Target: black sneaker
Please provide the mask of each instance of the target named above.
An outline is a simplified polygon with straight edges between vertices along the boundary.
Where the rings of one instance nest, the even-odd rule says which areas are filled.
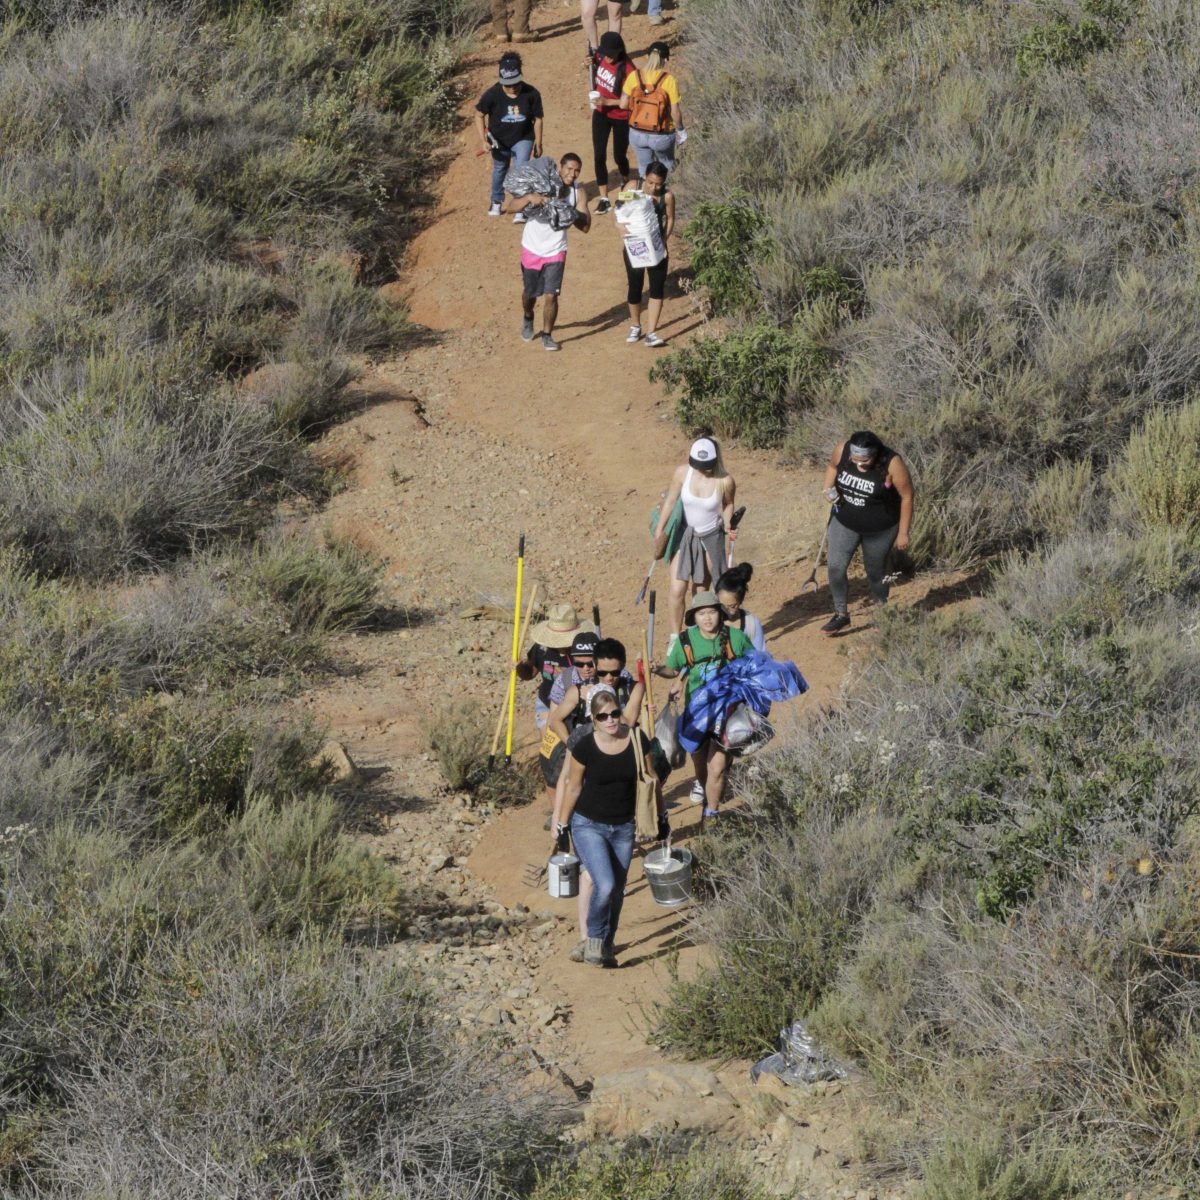
[[[848,614],[844,613],[836,613],[821,627],[820,631],[827,636],[835,635],[845,629],[851,624],[851,620]]]
[[[596,213],[598,215],[604,215],[610,212],[611,208],[611,203],[607,197],[602,197],[597,204]]]

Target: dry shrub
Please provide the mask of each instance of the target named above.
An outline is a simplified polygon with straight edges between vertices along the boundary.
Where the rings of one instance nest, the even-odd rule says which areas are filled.
[[[1180,409],[1152,413],[1129,439],[1124,454],[1111,471],[1111,485],[1121,508],[1149,529],[1185,533],[1200,528],[1200,402],[1193,401]]]
[[[467,699],[449,702],[431,717],[427,730],[429,748],[437,759],[446,783],[454,790],[466,789],[478,783],[487,759],[493,730],[478,700]]]

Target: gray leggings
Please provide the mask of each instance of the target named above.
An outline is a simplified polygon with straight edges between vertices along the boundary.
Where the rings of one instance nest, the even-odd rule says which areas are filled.
[[[833,599],[835,612],[847,613],[848,593],[847,569],[857,547],[862,544],[863,561],[872,597],[877,603],[885,603],[890,590],[884,580],[887,558],[898,533],[898,524],[878,532],[860,533],[849,529],[841,523],[835,515],[829,523],[827,546],[827,565],[829,584]]]

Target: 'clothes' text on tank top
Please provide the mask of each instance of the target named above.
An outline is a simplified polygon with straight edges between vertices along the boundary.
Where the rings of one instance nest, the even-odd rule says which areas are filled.
[[[710,496],[699,496],[692,492],[690,486],[693,474],[693,468],[689,467],[681,491],[681,497],[687,524],[700,536],[711,532],[717,528],[721,521],[722,490],[718,485]]]
[[[900,511],[900,498],[895,488],[888,479],[888,466],[891,456],[890,452],[884,451],[877,455],[870,468],[861,471],[851,463],[848,442],[839,460],[835,485],[839,495],[835,517],[841,524],[854,532],[865,533],[882,531],[898,524]]]

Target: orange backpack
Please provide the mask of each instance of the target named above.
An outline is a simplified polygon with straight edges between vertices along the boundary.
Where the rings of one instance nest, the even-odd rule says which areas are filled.
[[[663,69],[652,87],[647,89],[639,71],[635,71],[636,84],[631,94],[630,127],[646,133],[667,133],[671,127],[671,100],[663,86],[668,73]]]

